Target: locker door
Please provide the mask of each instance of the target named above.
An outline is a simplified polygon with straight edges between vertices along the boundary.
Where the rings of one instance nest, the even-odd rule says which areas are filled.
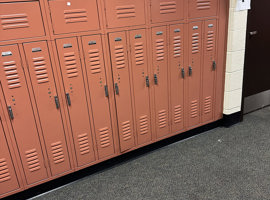
[[[65,90],[66,96],[66,100],[69,112],[71,126],[75,145],[75,149],[77,158],[77,165],[80,166],[87,164],[95,160],[92,135],[91,131],[89,114],[86,97],[81,65],[79,55],[77,40],[76,38],[57,39],[56,41],[62,74]]]
[[[88,85],[90,90],[91,102],[92,107],[95,130],[96,137],[98,149],[99,158],[103,158],[110,155],[114,153],[114,145],[112,132],[110,110],[108,98],[109,98],[106,76],[104,61],[103,55],[102,42],[100,35],[94,35],[92,36],[86,36],[82,38],[86,68],[87,75],[88,79]]]
[[[48,151],[49,161],[52,173],[54,175],[60,174],[66,171],[70,170],[70,164],[66,141],[65,134],[63,127],[61,114],[59,109],[59,100],[55,85],[47,43],[44,41],[41,42],[25,43],[24,48],[28,64],[28,68],[30,75],[35,97],[44,137],[47,151]]]
[[[218,0],[188,0],[189,8],[189,18],[197,18],[211,16],[216,16],[217,14]]]
[[[1,120],[0,123],[0,144],[1,148],[0,155],[0,197],[6,193],[19,189],[20,186],[19,186],[16,173],[14,168],[11,156],[9,150],[7,142],[5,136]]]
[[[184,1],[182,0],[150,0],[151,2],[151,22],[154,23],[169,21],[171,21],[182,20],[184,17]]]
[[[181,131],[184,127],[184,121],[183,117],[184,109],[184,82],[186,74],[185,68],[184,65],[184,49],[183,51],[184,43],[184,26],[183,24],[180,24],[176,25],[171,25],[170,28],[170,57],[169,61],[170,71],[170,76],[171,98],[171,110],[172,128],[172,132],[175,133]]]
[[[139,30],[134,30],[129,32],[130,37],[131,53],[131,61],[132,65],[133,85],[135,105],[136,125],[137,132],[138,138],[138,144],[142,144],[151,141],[151,132],[150,109],[150,100],[149,91],[150,83],[147,65],[148,61],[146,41],[146,32],[144,28]]]
[[[46,178],[48,177],[46,169],[44,164],[44,160],[37,129],[30,99],[28,92],[28,88],[26,82],[20,58],[19,50],[17,45],[12,45],[8,46],[0,46],[1,56],[1,60],[0,77],[6,101],[8,112],[9,110],[10,118],[17,143],[26,178],[27,183],[31,184]]]
[[[115,33],[110,33],[109,36],[110,48],[113,74],[115,90],[115,94],[117,110],[118,121],[120,142],[120,147],[122,152],[134,147],[135,143],[134,134],[134,129],[132,113],[131,92],[128,61],[127,55],[127,51],[126,36],[125,32],[117,32]]]
[[[203,76],[203,85],[202,106],[202,122],[206,122],[212,120],[213,118],[213,110],[214,96],[215,82],[215,78],[216,70],[215,72],[216,64],[216,59],[215,55],[216,47],[216,29],[217,25],[216,20],[207,20],[206,22],[205,20],[204,31],[204,49]]]
[[[200,122],[200,103],[201,81],[201,64],[202,58],[201,60],[202,48],[202,22],[194,22],[189,24],[189,56],[188,77],[188,106],[187,104],[188,112],[188,122],[189,128],[199,124]]]
[[[168,88],[168,63],[167,58],[168,60],[166,26],[161,27],[156,27],[152,29],[152,44],[153,60],[154,74],[155,94],[155,98],[156,130],[158,138],[165,136],[169,134],[169,121],[168,123],[169,114],[168,95],[169,97]]]

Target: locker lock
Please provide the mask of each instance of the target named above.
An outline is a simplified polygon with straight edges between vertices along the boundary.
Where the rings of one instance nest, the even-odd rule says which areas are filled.
[[[56,108],[59,109],[60,107],[59,99],[58,96],[55,96],[54,98],[55,100]]]
[[[212,67],[214,72],[216,69],[216,61],[213,61]]]
[[[70,94],[68,93],[66,93],[66,99],[69,106],[71,106],[71,101]]]
[[[192,76],[192,68],[193,67],[189,66],[189,76]]]
[[[182,77],[184,80],[185,76],[185,69],[183,67],[181,70]]]
[[[154,74],[154,82],[156,86],[158,83],[158,79],[157,74]]]
[[[146,78],[146,87],[150,87],[149,77],[147,75]]]
[[[104,87],[105,92],[105,96],[108,97],[109,97],[108,86],[106,84]]]
[[[115,91],[116,95],[119,95],[119,87],[117,83],[115,83]]]
[[[15,119],[14,118],[14,116],[13,111],[11,106],[8,106],[8,112],[11,120]]]

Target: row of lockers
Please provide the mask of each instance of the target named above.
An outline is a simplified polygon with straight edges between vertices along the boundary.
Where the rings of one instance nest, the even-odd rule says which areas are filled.
[[[147,16],[150,15],[150,23],[154,24],[162,22],[175,21],[184,20],[184,7],[185,0],[124,0],[52,0],[44,1],[48,8],[48,12],[45,12],[42,5],[43,1],[36,1],[32,0],[24,1],[11,1],[5,0],[0,2],[0,15],[1,27],[0,25],[1,40],[9,40],[36,37],[40,37],[45,35],[44,23],[46,23],[46,14],[44,13],[48,13],[48,20],[52,25],[54,34],[61,34],[78,32],[99,30],[101,29],[100,20],[104,17],[104,24],[106,24],[106,28],[116,28],[129,26],[146,25]],[[218,0],[188,0],[188,18],[196,18],[213,16],[217,15]],[[98,8],[103,6],[105,11],[100,14]],[[149,10],[147,5],[150,5]],[[150,13],[148,15],[148,9]]]

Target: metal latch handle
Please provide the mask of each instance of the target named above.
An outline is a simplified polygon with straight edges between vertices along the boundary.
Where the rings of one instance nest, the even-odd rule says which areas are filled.
[[[8,106],[8,110],[11,121],[12,119],[13,121],[14,117],[13,111],[11,106]]]
[[[158,79],[157,74],[154,74],[154,82],[156,86],[158,83]]]
[[[189,66],[189,76],[192,76],[192,68],[193,67]]]
[[[183,67],[181,70],[182,77],[184,80],[185,76],[185,69]]]
[[[149,77],[147,75],[146,78],[146,87],[150,87]]]
[[[119,95],[119,87],[117,83],[115,83],[115,91],[116,95]]]
[[[59,99],[58,96],[55,96],[54,98],[55,100],[56,108],[59,109],[60,107]]]
[[[68,93],[66,93],[66,97],[68,105],[71,106],[71,101],[70,94]]]
[[[105,92],[105,96],[108,97],[109,97],[108,86],[106,84],[104,87]]]

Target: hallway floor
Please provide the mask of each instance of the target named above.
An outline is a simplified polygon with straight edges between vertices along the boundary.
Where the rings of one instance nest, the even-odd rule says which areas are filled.
[[[65,200],[80,199],[84,200],[88,199],[95,200],[270,200],[270,107],[268,107],[245,116],[243,123],[240,123],[229,128],[217,128],[203,133],[194,137],[164,147],[100,172],[84,178],[60,188],[34,198],[34,200]]]

